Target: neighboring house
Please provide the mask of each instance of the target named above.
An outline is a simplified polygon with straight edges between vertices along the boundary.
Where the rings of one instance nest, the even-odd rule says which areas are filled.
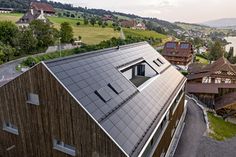
[[[191,43],[185,42],[176,42],[170,41],[172,42],[167,42],[164,47],[163,54],[163,55],[171,64],[179,66],[182,66],[186,68],[192,61],[193,57],[193,49]]]
[[[187,88],[187,92],[196,96],[204,103],[210,108],[214,109],[220,114],[226,116],[230,116],[236,113],[236,65],[232,65],[226,58],[222,57],[213,63],[208,65],[201,68],[200,67],[199,65],[195,65],[199,67],[197,68],[192,67],[190,71],[190,73],[187,77],[188,79]]]
[[[0,13],[10,13],[14,11],[14,9],[12,8],[0,8]]]
[[[104,15],[102,18],[102,20],[107,21],[112,21],[113,20],[113,16],[111,15]]]
[[[136,22],[136,20],[124,20],[120,22],[121,26],[124,27],[134,29],[146,30],[146,28],[145,24],[140,22]]]
[[[46,23],[47,22],[49,22],[44,13],[42,9],[41,12],[39,12],[33,9],[31,9],[27,11],[16,23],[18,26],[19,27],[21,28],[28,27],[31,21],[32,22],[34,20],[41,20]]]
[[[50,4],[38,2],[31,2],[31,6],[30,4],[31,9],[33,9],[39,12],[41,12],[42,9],[44,12],[44,14],[51,16],[49,15],[55,15],[56,11],[55,10]]]
[[[146,42],[139,43],[81,54],[40,63],[35,66],[15,79],[0,87],[0,115],[1,119],[0,124],[3,128],[0,132],[0,156],[11,156],[38,157],[47,156],[66,157],[71,156],[82,157],[130,157],[163,156],[172,151],[170,145],[179,135],[183,122],[186,111],[184,103],[185,99],[184,91],[186,78],[181,74],[153,48]]]

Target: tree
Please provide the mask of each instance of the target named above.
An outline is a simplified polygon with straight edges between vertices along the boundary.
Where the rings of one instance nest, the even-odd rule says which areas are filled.
[[[87,18],[84,18],[84,25],[88,25],[89,21],[88,22]]]
[[[55,40],[57,36],[57,31],[47,23],[42,22],[44,21],[39,20],[35,20],[31,22],[29,27],[32,32],[33,32],[34,36],[37,40],[37,49],[42,49],[46,48],[51,45],[53,45]]]
[[[0,53],[1,57],[1,61],[3,62],[7,62],[11,60],[9,59],[14,55],[15,49],[10,46],[11,45],[5,45],[7,44],[0,43],[0,51],[1,55]]]
[[[71,14],[71,18],[75,18],[75,15],[73,14]]]
[[[217,41],[211,46],[209,54],[209,60],[214,61],[218,59],[223,56],[225,52],[223,48],[223,47],[219,41]]]
[[[80,22],[77,22],[76,25],[79,26],[80,24]]]
[[[18,47],[20,47],[20,51],[25,54],[30,54],[36,50],[37,46],[37,42],[38,42],[36,38],[34,36],[32,31],[30,30],[25,30],[24,33],[23,31],[19,37],[20,46]]]
[[[94,25],[96,24],[96,20],[93,16],[93,19],[92,17],[90,21],[91,25],[95,26]]]
[[[103,23],[101,19],[98,21],[98,25],[101,26]]]
[[[15,41],[17,38],[17,34],[18,36],[19,31],[16,25],[11,22],[7,21],[3,21],[1,22],[0,23],[0,42],[2,42],[4,44],[8,44],[12,46],[15,46],[16,45]]]
[[[60,34],[61,38],[61,42],[64,43],[70,43],[73,39],[73,29],[68,22],[65,22],[61,24]]]

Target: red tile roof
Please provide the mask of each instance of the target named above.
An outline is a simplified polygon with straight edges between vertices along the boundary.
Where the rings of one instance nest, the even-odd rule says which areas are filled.
[[[187,42],[174,42],[173,41],[165,43],[163,54],[165,56],[171,56],[184,57],[188,57],[193,54],[193,49],[191,43]]]
[[[47,13],[51,13],[54,14],[55,12],[55,10],[50,4],[37,2],[32,2],[31,4],[31,8],[32,8],[39,11],[42,10]]]

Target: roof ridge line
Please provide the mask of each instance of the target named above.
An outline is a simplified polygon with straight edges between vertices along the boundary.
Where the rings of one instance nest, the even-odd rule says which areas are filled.
[[[51,60],[45,61],[44,62],[45,64],[52,63],[60,61],[74,58],[84,56],[95,54],[101,52],[106,53],[108,51],[115,50],[113,51],[118,50],[116,45],[115,47],[100,49],[101,50],[88,51],[77,54],[76,54],[69,56],[64,57]],[[139,42],[126,45],[119,46],[119,49],[122,49],[120,48],[124,49],[136,46],[147,44],[147,42],[145,41],[141,42]],[[110,51],[109,53],[111,53]]]

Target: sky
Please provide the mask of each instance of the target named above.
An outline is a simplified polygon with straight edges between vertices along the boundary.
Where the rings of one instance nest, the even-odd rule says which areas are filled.
[[[120,12],[128,13],[146,17],[154,17],[160,19],[166,20],[172,22],[178,21],[192,23],[201,23],[206,21],[224,18],[232,18],[236,17],[236,0],[52,0],[57,1],[64,3],[70,3],[76,6],[86,7],[91,8],[102,9]]]

